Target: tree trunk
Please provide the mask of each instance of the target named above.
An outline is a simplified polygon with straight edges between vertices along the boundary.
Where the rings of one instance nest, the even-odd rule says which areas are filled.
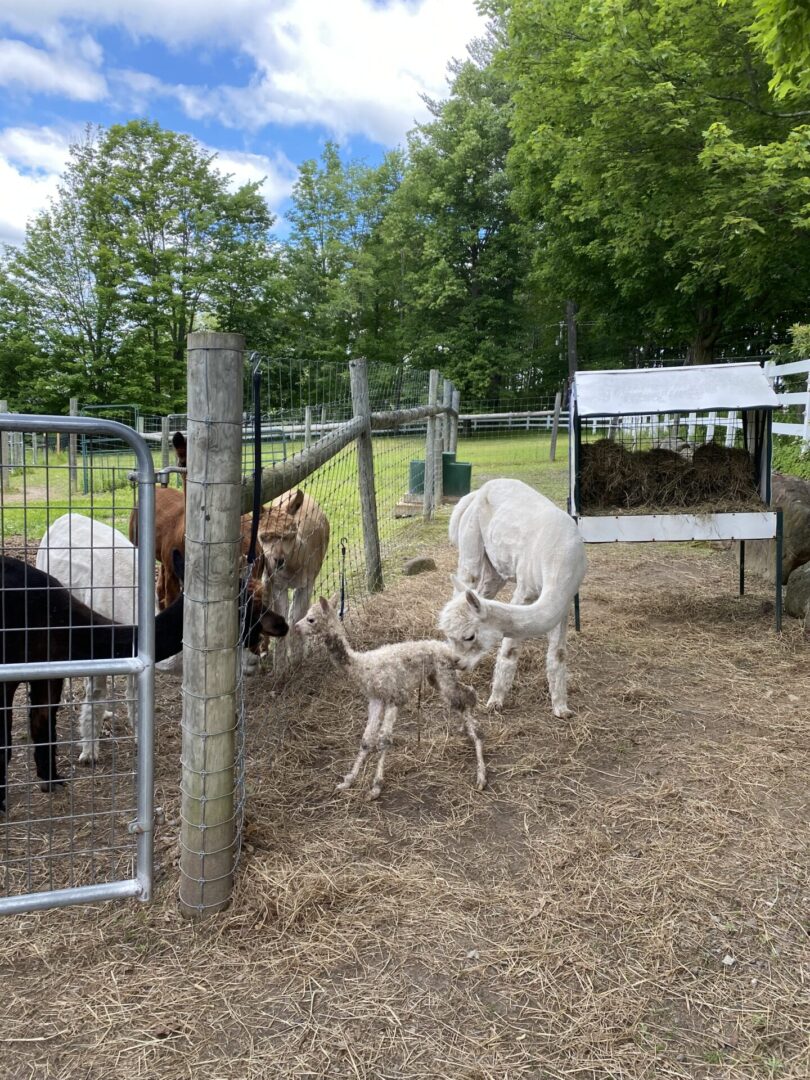
[[[697,326],[695,334],[688,348],[686,364],[704,364],[711,363],[714,359],[714,349],[722,330],[722,326],[717,305],[711,304],[697,309]]]

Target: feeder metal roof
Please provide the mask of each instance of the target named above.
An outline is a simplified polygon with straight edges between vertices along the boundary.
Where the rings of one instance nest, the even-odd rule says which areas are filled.
[[[723,409],[777,408],[778,400],[760,365],[754,361],[741,363],[638,369],[626,369],[577,372],[574,377],[574,392],[579,416],[609,416]]]

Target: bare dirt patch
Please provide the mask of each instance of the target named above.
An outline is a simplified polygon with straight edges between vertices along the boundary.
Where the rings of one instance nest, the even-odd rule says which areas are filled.
[[[237,892],[229,911],[196,927],[177,913],[179,688],[165,677],[158,680],[158,800],[169,818],[156,837],[160,879],[157,901],[25,915],[1,921],[0,960],[5,990],[0,1072],[11,1080],[315,1078],[716,1078],[805,1077],[810,1074],[808,745],[810,689],[808,642],[790,619],[781,640],[773,633],[766,586],[735,597],[736,570],[715,552],[653,546],[592,549],[582,599],[583,633],[571,640],[572,721],[558,722],[550,714],[542,642],[525,648],[514,692],[503,713],[484,722],[491,787],[475,792],[473,750],[428,701],[401,720],[380,802],[367,804],[362,783],[346,795],[333,790],[356,750],[366,704],[314,653],[286,686],[262,676],[248,685],[249,818]],[[351,615],[349,633],[360,647],[432,633],[453,556],[444,549],[436,572],[404,580]],[[482,702],[493,665],[489,660],[472,677]]]

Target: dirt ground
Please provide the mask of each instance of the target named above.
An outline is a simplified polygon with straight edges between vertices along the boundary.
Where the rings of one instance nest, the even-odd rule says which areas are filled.
[[[400,720],[380,802],[364,802],[368,778],[347,795],[333,790],[356,751],[366,705],[314,652],[286,686],[262,675],[248,684],[248,822],[237,891],[230,910],[197,926],[184,921],[176,910],[180,687],[162,677],[158,685],[157,799],[168,815],[157,836],[158,894],[153,905],[124,903],[4,918],[0,946],[4,1021],[0,1027],[0,1075],[6,1080],[254,1080],[260,1078],[451,1078],[455,1080],[810,1077],[810,795],[810,642],[792,619],[776,638],[769,588],[752,580],[747,597],[736,597],[736,571],[727,556],[701,548],[650,546],[589,548],[590,569],[582,594],[583,633],[570,635],[572,721],[556,721],[549,711],[542,642],[524,649],[514,691],[503,712],[483,719],[491,786],[476,793],[472,749],[428,699]],[[348,630],[360,647],[434,633],[435,615],[448,593],[452,553],[442,548],[437,572],[402,580],[352,616]],[[484,702],[493,662],[487,661],[470,677]]]

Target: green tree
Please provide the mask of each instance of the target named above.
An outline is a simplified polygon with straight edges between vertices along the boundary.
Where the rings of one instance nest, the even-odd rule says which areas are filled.
[[[803,94],[810,90],[810,8],[797,0],[752,0],[755,16],[750,28],[752,39],[759,47],[773,71],[771,88],[778,99],[783,99],[795,94]]]
[[[257,306],[278,279],[278,261],[269,232],[273,219],[255,183],[230,192],[227,178],[193,140],[142,120],[106,129],[89,130],[83,142],[71,147],[71,157],[53,203],[29,223],[22,248],[6,250],[0,301],[0,332],[6,327],[2,349],[15,356],[31,342],[42,359],[23,389],[28,406],[62,411],[71,393],[89,402],[132,401],[151,409],[174,409],[185,401],[185,342],[188,331],[203,323],[243,330],[250,317],[255,328]]]
[[[433,119],[415,129],[408,137],[408,165],[401,185],[395,193],[384,229],[391,271],[401,276],[402,339],[404,351],[421,367],[439,367],[456,381],[466,396],[497,398],[504,375],[532,362],[531,329],[526,316],[525,276],[527,267],[525,231],[511,205],[506,160],[511,143],[509,128],[511,107],[506,86],[491,62],[494,37],[476,43],[468,60],[452,65],[451,95],[443,102],[427,101]]]
[[[517,203],[525,219],[534,223],[535,279],[547,304],[558,305],[568,296],[579,301],[584,319],[599,325],[620,324],[639,340],[659,334],[689,341],[692,360],[707,360],[721,336],[756,322],[791,320],[790,308],[801,301],[795,288],[787,288],[788,271],[808,267],[807,235],[783,229],[763,233],[758,246],[730,243],[731,209],[740,188],[731,186],[732,169],[721,167],[717,141],[721,132],[729,132],[738,145],[753,148],[792,139],[794,118],[778,111],[768,90],[768,71],[746,32],[753,13],[749,3],[722,7],[708,0],[512,0],[508,16],[509,39],[501,58],[513,90],[515,147],[510,160],[515,179]],[[749,171],[743,185],[753,192],[757,178]]]
[[[120,277],[115,256],[104,241],[96,208],[86,196],[97,150],[96,135],[88,129],[84,141],[72,147],[70,160],[51,206],[28,224],[22,249],[6,249],[4,303],[7,313],[13,312],[17,327],[26,326],[25,336],[37,340],[51,361],[52,394],[39,376],[28,385],[28,396],[35,401],[39,398],[64,408],[64,401],[54,401],[55,395],[78,393],[89,400],[108,400],[116,378],[114,360],[126,325],[117,282]]]
[[[214,156],[205,153],[192,138],[162,129],[155,123],[140,120],[111,127],[100,142],[88,196],[106,230],[105,239],[123,270],[124,307],[131,327],[125,350],[141,366],[146,365],[154,403],[170,407],[185,397],[185,339],[200,315],[209,310],[222,316],[230,326],[241,311],[232,287],[237,280],[248,298],[273,267],[268,235],[273,219],[258,191],[259,184],[248,184],[231,194],[226,177],[214,167]]]

